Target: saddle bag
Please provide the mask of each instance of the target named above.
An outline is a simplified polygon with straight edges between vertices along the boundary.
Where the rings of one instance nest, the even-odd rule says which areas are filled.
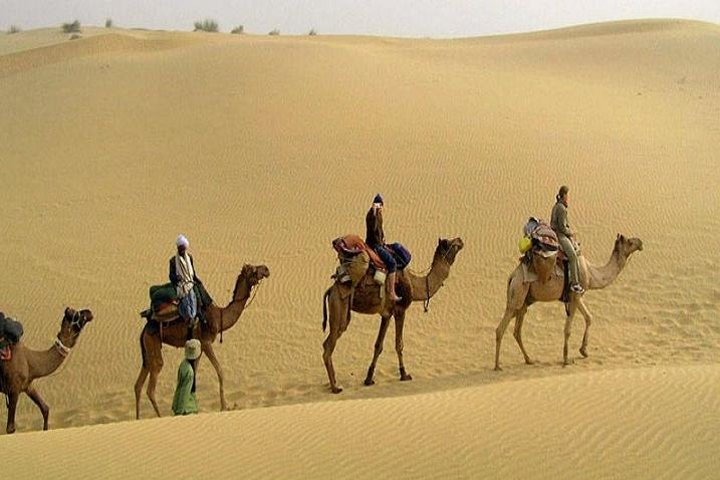
[[[389,246],[397,261],[397,270],[403,270],[408,266],[410,262],[412,257],[410,252],[405,246],[401,244],[396,242],[389,245]]]

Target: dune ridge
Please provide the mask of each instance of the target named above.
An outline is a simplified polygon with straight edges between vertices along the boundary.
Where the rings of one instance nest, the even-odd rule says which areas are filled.
[[[499,478],[576,478],[579,471],[589,478],[711,478],[718,469],[717,447],[720,370],[716,364],[685,367],[647,368],[580,373],[556,378],[534,379],[391,398],[317,403],[217,414],[68,429],[2,438],[3,450],[18,460],[8,466],[11,474],[33,471],[38,476],[72,475],[100,468],[106,478],[134,477],[173,478],[179,476],[225,478],[261,478],[295,476],[373,478],[437,478],[441,476]],[[81,452],[68,463],[68,451],[58,445],[77,445]],[[187,461],[187,448],[195,452],[192,463]]]

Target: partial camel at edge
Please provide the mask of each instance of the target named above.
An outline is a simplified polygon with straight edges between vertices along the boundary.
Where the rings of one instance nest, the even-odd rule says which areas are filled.
[[[329,322],[329,333],[323,344],[324,351],[323,358],[330,384],[330,388],[333,393],[340,393],[343,389],[337,384],[332,356],[338,340],[347,329],[350,319],[350,310],[363,314],[379,314],[381,318],[380,327],[374,349],[374,355],[365,380],[365,385],[374,385],[374,373],[378,359],[383,350],[383,343],[391,317],[395,319],[396,349],[399,364],[400,380],[405,381],[413,379],[405,369],[403,358],[403,330],[406,311],[413,302],[428,301],[442,286],[449,274],[457,254],[464,246],[463,242],[460,238],[448,239],[439,239],[429,273],[425,276],[417,276],[405,269],[397,274],[397,293],[403,299],[396,303],[390,300],[389,295],[380,296],[380,288],[386,288],[373,282],[372,278],[367,276],[356,286],[352,295],[352,305],[350,309],[351,287],[337,282],[325,292],[323,300],[323,332]]]
[[[534,256],[533,262],[538,272],[539,280],[525,283],[522,263],[510,275],[508,282],[506,307],[504,315],[496,330],[495,370],[501,370],[500,361],[500,353],[502,338],[511,320],[515,318],[514,336],[524,357],[526,365],[534,363],[528,355],[522,342],[522,327],[528,307],[535,302],[545,302],[560,301],[563,293],[564,283],[564,276],[554,273],[555,257],[549,258],[553,265],[543,265],[541,261],[537,261]],[[609,261],[603,266],[596,266],[587,261],[582,255],[578,257],[581,284],[586,291],[602,289],[614,282],[627,263],[630,255],[643,249],[643,242],[638,238],[627,238],[618,233]],[[575,313],[579,309],[585,320],[585,329],[579,353],[584,357],[588,357],[587,348],[592,317],[581,295],[571,291],[566,308],[566,318],[564,330],[563,365],[568,365],[573,362],[568,357],[568,342]]]
[[[43,430],[48,430],[49,416],[49,407],[32,384],[34,380],[51,375],[61,366],[76,344],[78,338],[86,324],[93,320],[93,315],[91,311],[86,309],[78,311],[66,307],[61,323],[60,329],[53,344],[49,349],[42,351],[33,350],[25,346],[22,341],[12,346],[12,356],[10,360],[0,362],[0,391],[6,395],[8,408],[6,433],[11,434],[16,431],[15,422],[16,409],[20,393],[26,393],[39,409],[43,417]]]

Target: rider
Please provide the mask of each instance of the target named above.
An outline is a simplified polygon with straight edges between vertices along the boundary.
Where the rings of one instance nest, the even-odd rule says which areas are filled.
[[[393,255],[385,244],[385,237],[383,227],[383,214],[384,202],[382,196],[378,193],[374,198],[373,203],[366,215],[366,243],[371,249],[375,251],[384,263],[388,270],[388,274],[387,289],[391,300],[395,302],[400,301],[402,297],[398,297],[395,290],[397,264]]]
[[[560,246],[568,259],[569,265],[569,273],[570,289],[574,292],[580,294],[584,293],[584,289],[579,282],[579,275],[578,258],[573,239],[575,235],[568,223],[568,216],[567,212],[568,204],[568,197],[569,187],[562,185],[556,197],[556,202],[552,210],[551,217],[551,227],[556,232]]]
[[[194,287],[201,283],[196,274],[192,255],[188,252],[189,242],[184,235],[179,235],[176,240],[177,254],[170,258],[169,265],[169,278],[171,283],[175,286],[178,297],[180,301],[178,309],[180,315],[186,322],[188,326],[188,338],[192,337],[192,331],[198,312],[198,302],[195,289]]]

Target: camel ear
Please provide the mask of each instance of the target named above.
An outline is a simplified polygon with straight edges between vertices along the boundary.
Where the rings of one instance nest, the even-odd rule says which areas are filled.
[[[438,238],[438,245],[439,247],[442,243],[442,240],[439,236]]]
[[[70,316],[70,307],[66,307],[65,312],[64,310],[64,315],[66,316]]]

